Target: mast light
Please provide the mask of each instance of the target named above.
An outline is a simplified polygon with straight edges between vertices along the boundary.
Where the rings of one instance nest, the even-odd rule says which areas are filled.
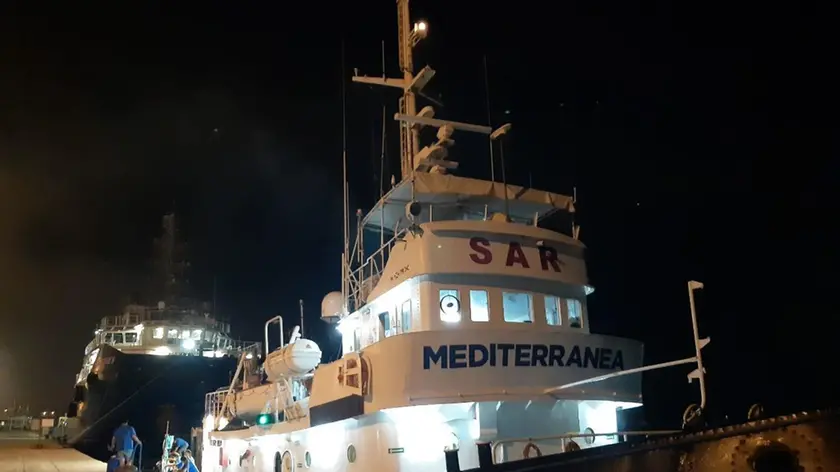
[[[415,23],[412,31],[410,36],[412,45],[416,45],[420,40],[425,39],[428,33],[428,24],[424,21],[420,21]]]

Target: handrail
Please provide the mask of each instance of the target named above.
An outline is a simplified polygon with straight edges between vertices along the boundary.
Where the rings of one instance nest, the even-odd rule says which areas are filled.
[[[525,438],[514,438],[499,440],[494,442],[492,448],[492,455],[494,464],[498,464],[497,455],[498,447],[504,444],[520,442],[526,442],[530,443],[555,439],[560,439],[562,445],[566,439],[571,439],[583,437],[587,437],[622,436],[662,436],[673,435],[683,433],[679,430],[653,430],[651,431],[623,431],[607,433],[568,433],[559,435]]]
[[[396,241],[398,241],[408,230],[405,228],[396,232],[394,236],[380,246],[377,250],[372,253],[353,270],[348,266],[344,269],[346,273],[345,275],[349,289],[347,304],[349,308],[349,300],[351,299],[358,305],[359,299],[363,297],[364,286],[367,281],[381,274],[384,269],[387,259],[390,255],[390,251]]]
[[[264,331],[265,341],[266,355],[266,359],[271,352],[269,342],[268,332],[270,324],[276,321],[280,326],[280,347],[282,348],[284,344],[284,335],[283,320],[281,315],[278,315],[268,320],[265,324]]]

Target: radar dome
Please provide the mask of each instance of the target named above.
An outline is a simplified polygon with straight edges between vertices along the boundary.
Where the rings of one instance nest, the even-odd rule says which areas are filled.
[[[329,292],[323,299],[321,305],[321,318],[327,321],[336,321],[343,312],[343,298],[341,292]]]

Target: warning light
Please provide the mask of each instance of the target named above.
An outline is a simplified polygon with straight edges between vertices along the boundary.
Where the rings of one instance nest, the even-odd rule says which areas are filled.
[[[260,425],[269,425],[269,424],[273,423],[273,415],[269,414],[270,413],[266,413],[264,414],[260,414],[257,418],[257,424]]]

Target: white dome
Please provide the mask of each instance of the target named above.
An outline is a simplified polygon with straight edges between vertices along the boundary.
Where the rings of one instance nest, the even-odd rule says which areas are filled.
[[[325,319],[330,319],[334,318],[337,319],[344,312],[342,292],[329,292],[323,299],[321,305],[321,317]]]

